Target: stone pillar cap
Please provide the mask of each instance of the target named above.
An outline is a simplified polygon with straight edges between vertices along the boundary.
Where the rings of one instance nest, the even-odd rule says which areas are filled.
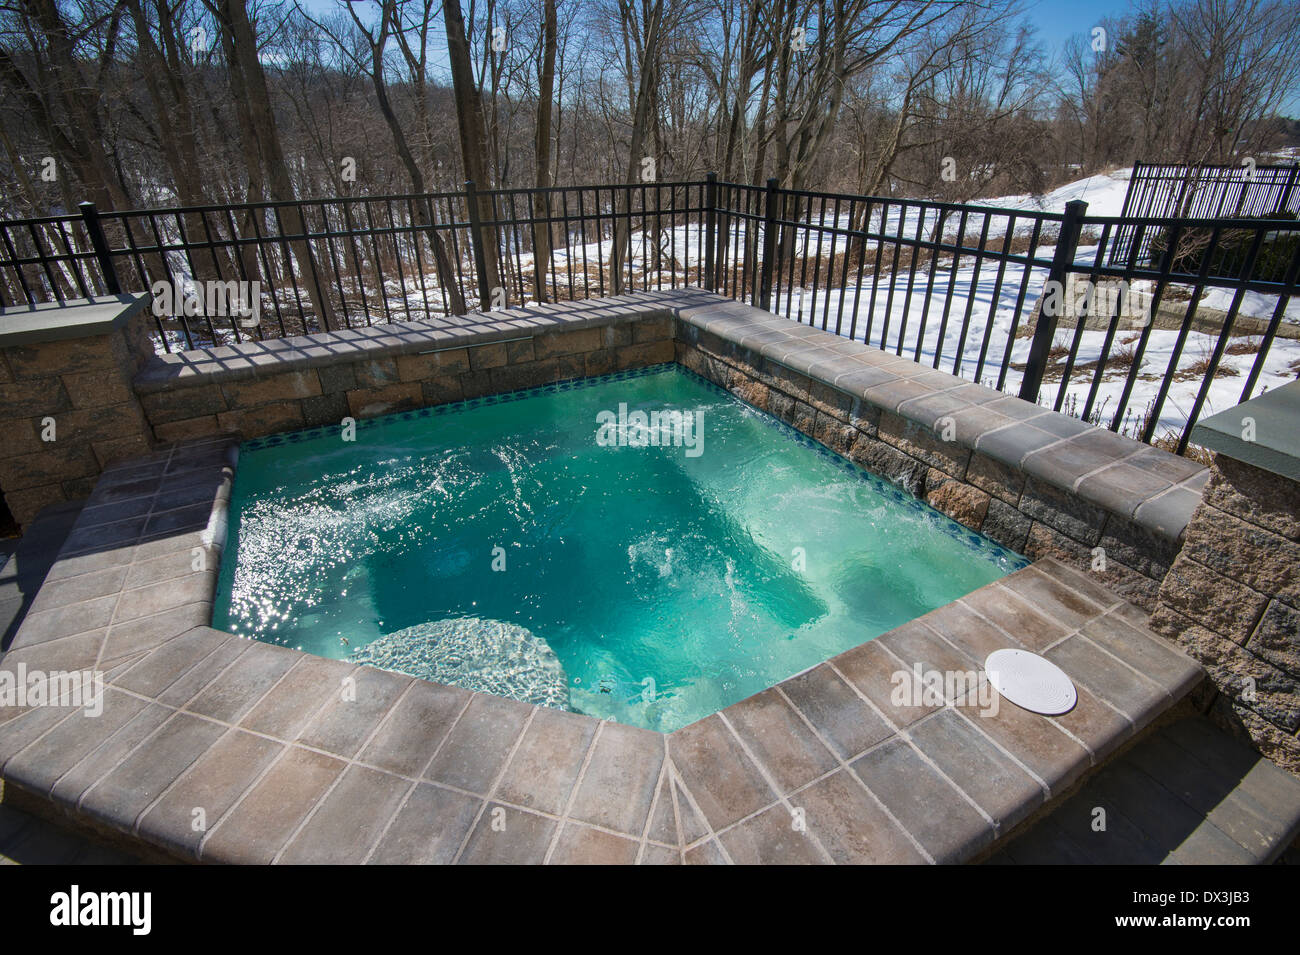
[[[149,293],[125,293],[118,295],[105,295],[55,302],[8,306],[0,309],[0,348],[103,335],[121,326],[145,308],[150,300]]]
[[[1294,381],[1198,422],[1193,429],[1189,440],[1219,453],[1289,479],[1300,482],[1300,381]]]

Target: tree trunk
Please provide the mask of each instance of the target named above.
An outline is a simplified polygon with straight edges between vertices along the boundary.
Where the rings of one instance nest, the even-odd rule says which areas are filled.
[[[551,120],[554,92],[555,68],[558,34],[555,0],[544,0],[542,48],[539,65],[539,87],[535,137],[536,192],[533,201],[534,219],[550,218],[550,194],[544,191],[551,187]],[[552,243],[552,231],[549,221],[534,226],[534,267],[537,302],[547,302],[546,277],[550,263]]]
[[[474,80],[464,20],[459,0],[445,0],[443,7],[457,116],[464,174],[466,179],[474,182],[480,193],[477,200],[477,214],[480,222],[494,221],[496,216],[493,199],[481,192],[492,188],[485,122],[481,97]],[[504,288],[500,273],[496,226],[482,225],[476,238],[484,265],[484,273],[479,276],[481,309],[488,310],[494,288]]]
[[[614,205],[614,238],[611,257],[612,289],[615,295],[622,294],[624,279],[622,273],[624,260],[631,258],[631,184],[638,181],[642,156],[650,129],[658,64],[660,36],[664,5],[663,0],[655,0],[645,6],[644,38],[638,71],[639,75],[633,110],[627,179],[629,186],[626,192],[625,208],[620,212],[617,193]],[[625,33],[633,28],[633,19],[626,0],[619,0]]]
[[[256,36],[249,19],[245,0],[206,0],[220,25],[223,45],[232,79],[233,106],[241,116],[241,133],[252,138],[243,145],[251,181],[254,165],[260,162],[271,198],[277,202],[294,203],[295,194],[281,145],[265,76],[257,51]],[[317,266],[308,238],[288,240],[301,282],[305,285],[321,330],[335,330],[337,323],[328,291],[328,276]],[[285,234],[305,236],[305,224],[297,204],[281,206],[278,217]]]

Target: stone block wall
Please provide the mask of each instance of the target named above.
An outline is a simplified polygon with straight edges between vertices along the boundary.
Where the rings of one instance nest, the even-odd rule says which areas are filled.
[[[1264,756],[1300,775],[1300,483],[1218,453],[1201,502],[1187,530],[1185,543],[1162,585],[1150,626],[1175,641],[1205,667],[1211,679],[1198,701],[1222,724],[1248,736]]]
[[[144,314],[105,334],[0,347],[0,419],[5,425],[0,445],[0,489],[11,512],[20,526],[29,522],[46,505],[88,497],[100,472],[113,462],[149,452],[152,434],[131,385],[134,375],[152,355]]]
[[[177,381],[143,379],[137,383],[147,420],[159,442],[181,440],[235,432],[246,438],[338,423],[345,417],[367,418],[565,380],[673,361],[672,320],[666,317],[565,329],[561,327],[498,341],[471,342],[432,350],[417,344],[406,350],[349,338],[350,350],[324,363],[285,360],[262,363],[252,375],[205,374]]]
[[[710,332],[682,324],[675,354],[678,362],[758,408],[767,411],[841,455],[896,484],[966,526],[1029,558],[1053,557],[1084,572],[1116,594],[1150,612],[1155,606],[1160,584],[1178,554],[1179,542],[1156,534],[1140,525],[956,441],[944,441],[937,432],[820,381],[799,373]],[[1099,546],[1105,551],[1104,566],[1098,565],[1092,552]]]

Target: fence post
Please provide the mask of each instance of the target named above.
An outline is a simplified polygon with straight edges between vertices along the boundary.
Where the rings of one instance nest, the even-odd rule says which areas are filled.
[[[1290,200],[1297,181],[1297,176],[1300,172],[1300,165],[1293,165],[1289,170],[1274,211],[1274,215],[1281,215],[1289,210]]]
[[[717,225],[716,206],[717,175],[710,171],[706,177],[705,200],[705,267],[704,288],[711,292],[716,291],[716,229]]]
[[[766,311],[770,311],[777,240],[776,220],[777,222],[778,182],[776,178],[769,178],[767,182],[765,202],[763,258],[758,291],[758,307]]]
[[[467,208],[469,213],[471,242],[478,281],[480,299],[479,311],[489,311],[491,304],[491,287],[482,243],[483,238],[476,186],[473,180],[467,180],[465,184]]]
[[[101,224],[96,207],[92,202],[87,201],[79,204],[79,209],[94,253],[104,279],[105,289],[109,295],[122,295],[121,287],[111,255],[108,243]]]
[[[1078,199],[1066,204],[1057,245],[1043,295],[1040,299],[1033,337],[1019,394],[1021,399],[1036,403],[1055,333],[1058,317],[1054,308],[1049,315],[1042,308],[1043,301],[1047,300],[1055,282],[1056,301],[1063,303],[1067,276],[1074,262],[1083,221],[1089,204]],[[1085,321],[1087,316],[1077,316],[1078,321]]]

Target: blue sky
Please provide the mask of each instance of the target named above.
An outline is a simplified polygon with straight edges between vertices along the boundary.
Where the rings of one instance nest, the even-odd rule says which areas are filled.
[[[1057,48],[1074,33],[1087,33],[1105,17],[1118,18],[1130,12],[1136,5],[1130,0],[1026,0],[1025,16],[1038,28],[1040,39],[1050,48]]]
[[[1073,33],[1087,33],[1102,18],[1108,16],[1118,17],[1129,11],[1134,5],[1133,0],[1024,0],[1025,14],[1038,28],[1042,40],[1050,47],[1057,47]],[[337,7],[337,0],[299,0],[305,8],[313,12],[325,11]],[[362,6],[371,6],[363,0]]]

